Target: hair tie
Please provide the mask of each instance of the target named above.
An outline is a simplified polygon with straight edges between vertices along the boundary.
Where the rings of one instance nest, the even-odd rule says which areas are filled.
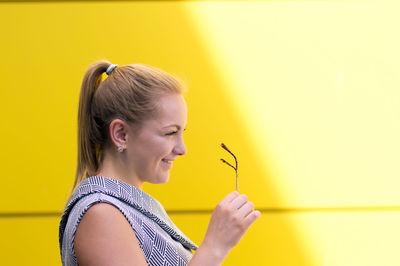
[[[110,75],[113,70],[119,65],[115,64],[112,64],[107,68],[106,73],[108,75]]]

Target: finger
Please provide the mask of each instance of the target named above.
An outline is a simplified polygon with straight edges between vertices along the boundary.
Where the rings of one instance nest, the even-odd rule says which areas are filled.
[[[247,201],[248,203],[248,197],[246,195],[242,194],[240,195],[233,200],[230,204],[232,208],[236,210],[237,209],[238,209],[243,206]]]
[[[240,208],[239,209],[237,214],[238,218],[242,219],[250,214],[254,209],[254,204],[252,202],[248,202],[246,203]]]
[[[219,203],[222,205],[228,204],[233,201],[233,200],[239,196],[239,193],[236,191],[234,191],[230,193]]]
[[[256,211],[253,211],[247,215],[243,222],[243,223],[245,227],[246,228],[247,228],[262,215],[261,214],[258,210],[254,210]]]

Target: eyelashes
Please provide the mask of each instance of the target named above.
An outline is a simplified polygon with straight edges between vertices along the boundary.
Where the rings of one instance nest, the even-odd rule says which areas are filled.
[[[173,135],[179,132],[177,131],[172,131],[174,132],[170,132],[165,135],[169,136]]]
[[[180,132],[180,129],[179,129],[172,131],[165,134],[167,136],[175,135],[176,134]],[[187,129],[185,128],[184,128],[182,133]]]

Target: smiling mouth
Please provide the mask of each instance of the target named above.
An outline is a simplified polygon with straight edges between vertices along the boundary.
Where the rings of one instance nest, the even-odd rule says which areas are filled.
[[[163,162],[170,164],[172,164],[173,161],[172,160],[162,159]]]

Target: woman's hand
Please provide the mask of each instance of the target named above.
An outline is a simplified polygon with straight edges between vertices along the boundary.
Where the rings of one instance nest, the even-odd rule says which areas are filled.
[[[247,196],[234,191],[227,195],[216,207],[213,213],[204,239],[198,250],[189,265],[201,265],[201,263],[194,262],[196,261],[207,262],[207,265],[217,265],[221,264],[232,248],[237,244],[253,222],[258,219],[261,215],[259,211],[255,211],[253,203],[249,202]]]

